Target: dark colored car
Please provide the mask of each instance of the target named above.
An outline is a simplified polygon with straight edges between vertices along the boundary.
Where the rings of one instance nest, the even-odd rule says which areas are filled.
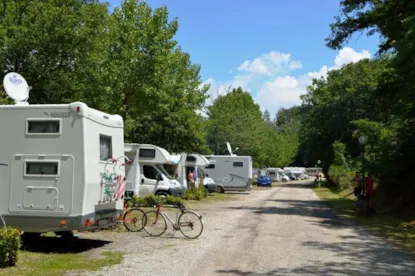
[[[267,186],[271,187],[272,185],[272,181],[270,177],[266,175],[261,175],[263,176],[259,176],[257,182],[257,186]]]

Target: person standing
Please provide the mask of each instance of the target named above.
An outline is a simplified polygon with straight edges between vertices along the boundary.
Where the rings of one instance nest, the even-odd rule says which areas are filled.
[[[193,189],[191,188],[195,188],[194,175],[193,171],[191,170],[189,170],[187,178],[188,188]]]
[[[368,196],[369,202],[369,208],[372,212],[374,209],[374,195],[373,178],[371,173],[369,172],[367,177],[366,178],[366,195]]]

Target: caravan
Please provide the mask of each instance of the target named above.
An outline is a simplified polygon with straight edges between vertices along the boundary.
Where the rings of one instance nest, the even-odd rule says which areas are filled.
[[[289,178],[284,172],[281,168],[267,168],[266,171],[266,175],[267,175],[274,181],[281,181],[285,182],[290,180]]]
[[[218,186],[218,192],[233,191],[250,191],[252,188],[252,156],[237,156],[215,155],[204,156],[209,160],[210,164],[205,168],[206,173],[213,179]]]
[[[123,211],[123,198],[115,193],[115,189],[122,189],[124,177],[124,170],[114,170],[111,179],[103,182],[104,168],[110,159],[124,156],[124,139],[123,118],[118,115],[111,115],[91,108],[80,102],[65,104],[43,105],[31,105],[27,103],[29,88],[23,77],[16,73],[8,73],[4,79],[4,87],[8,95],[16,101],[16,105],[0,105],[0,124],[3,130],[0,135],[0,176],[0,213],[3,217],[3,224],[34,235],[44,232],[57,232],[70,236],[72,230],[85,231],[111,226],[116,224]]]
[[[133,162],[126,165],[126,192],[128,196],[134,195],[139,196],[145,196],[151,194],[167,196],[165,195],[173,195],[182,197],[184,194],[184,190],[178,181],[174,179],[164,168],[164,164],[173,164],[173,159],[169,152],[163,148],[154,145],[144,144],[126,143],[124,147],[125,155]]]

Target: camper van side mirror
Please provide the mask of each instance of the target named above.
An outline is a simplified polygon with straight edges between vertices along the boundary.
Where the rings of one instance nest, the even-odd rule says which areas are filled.
[[[156,179],[158,181],[162,181],[163,179],[161,175],[162,174],[157,174]]]

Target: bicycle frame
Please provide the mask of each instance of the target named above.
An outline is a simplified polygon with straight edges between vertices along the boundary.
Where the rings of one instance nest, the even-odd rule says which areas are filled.
[[[156,211],[157,213],[155,222],[157,222],[158,218],[159,215],[163,216],[166,219],[172,224],[174,230],[178,230],[179,228],[178,221],[179,209],[181,213],[184,210],[180,210],[180,208],[176,208],[178,209],[176,213],[176,220],[174,221],[161,209],[161,205],[159,203],[156,207]]]

